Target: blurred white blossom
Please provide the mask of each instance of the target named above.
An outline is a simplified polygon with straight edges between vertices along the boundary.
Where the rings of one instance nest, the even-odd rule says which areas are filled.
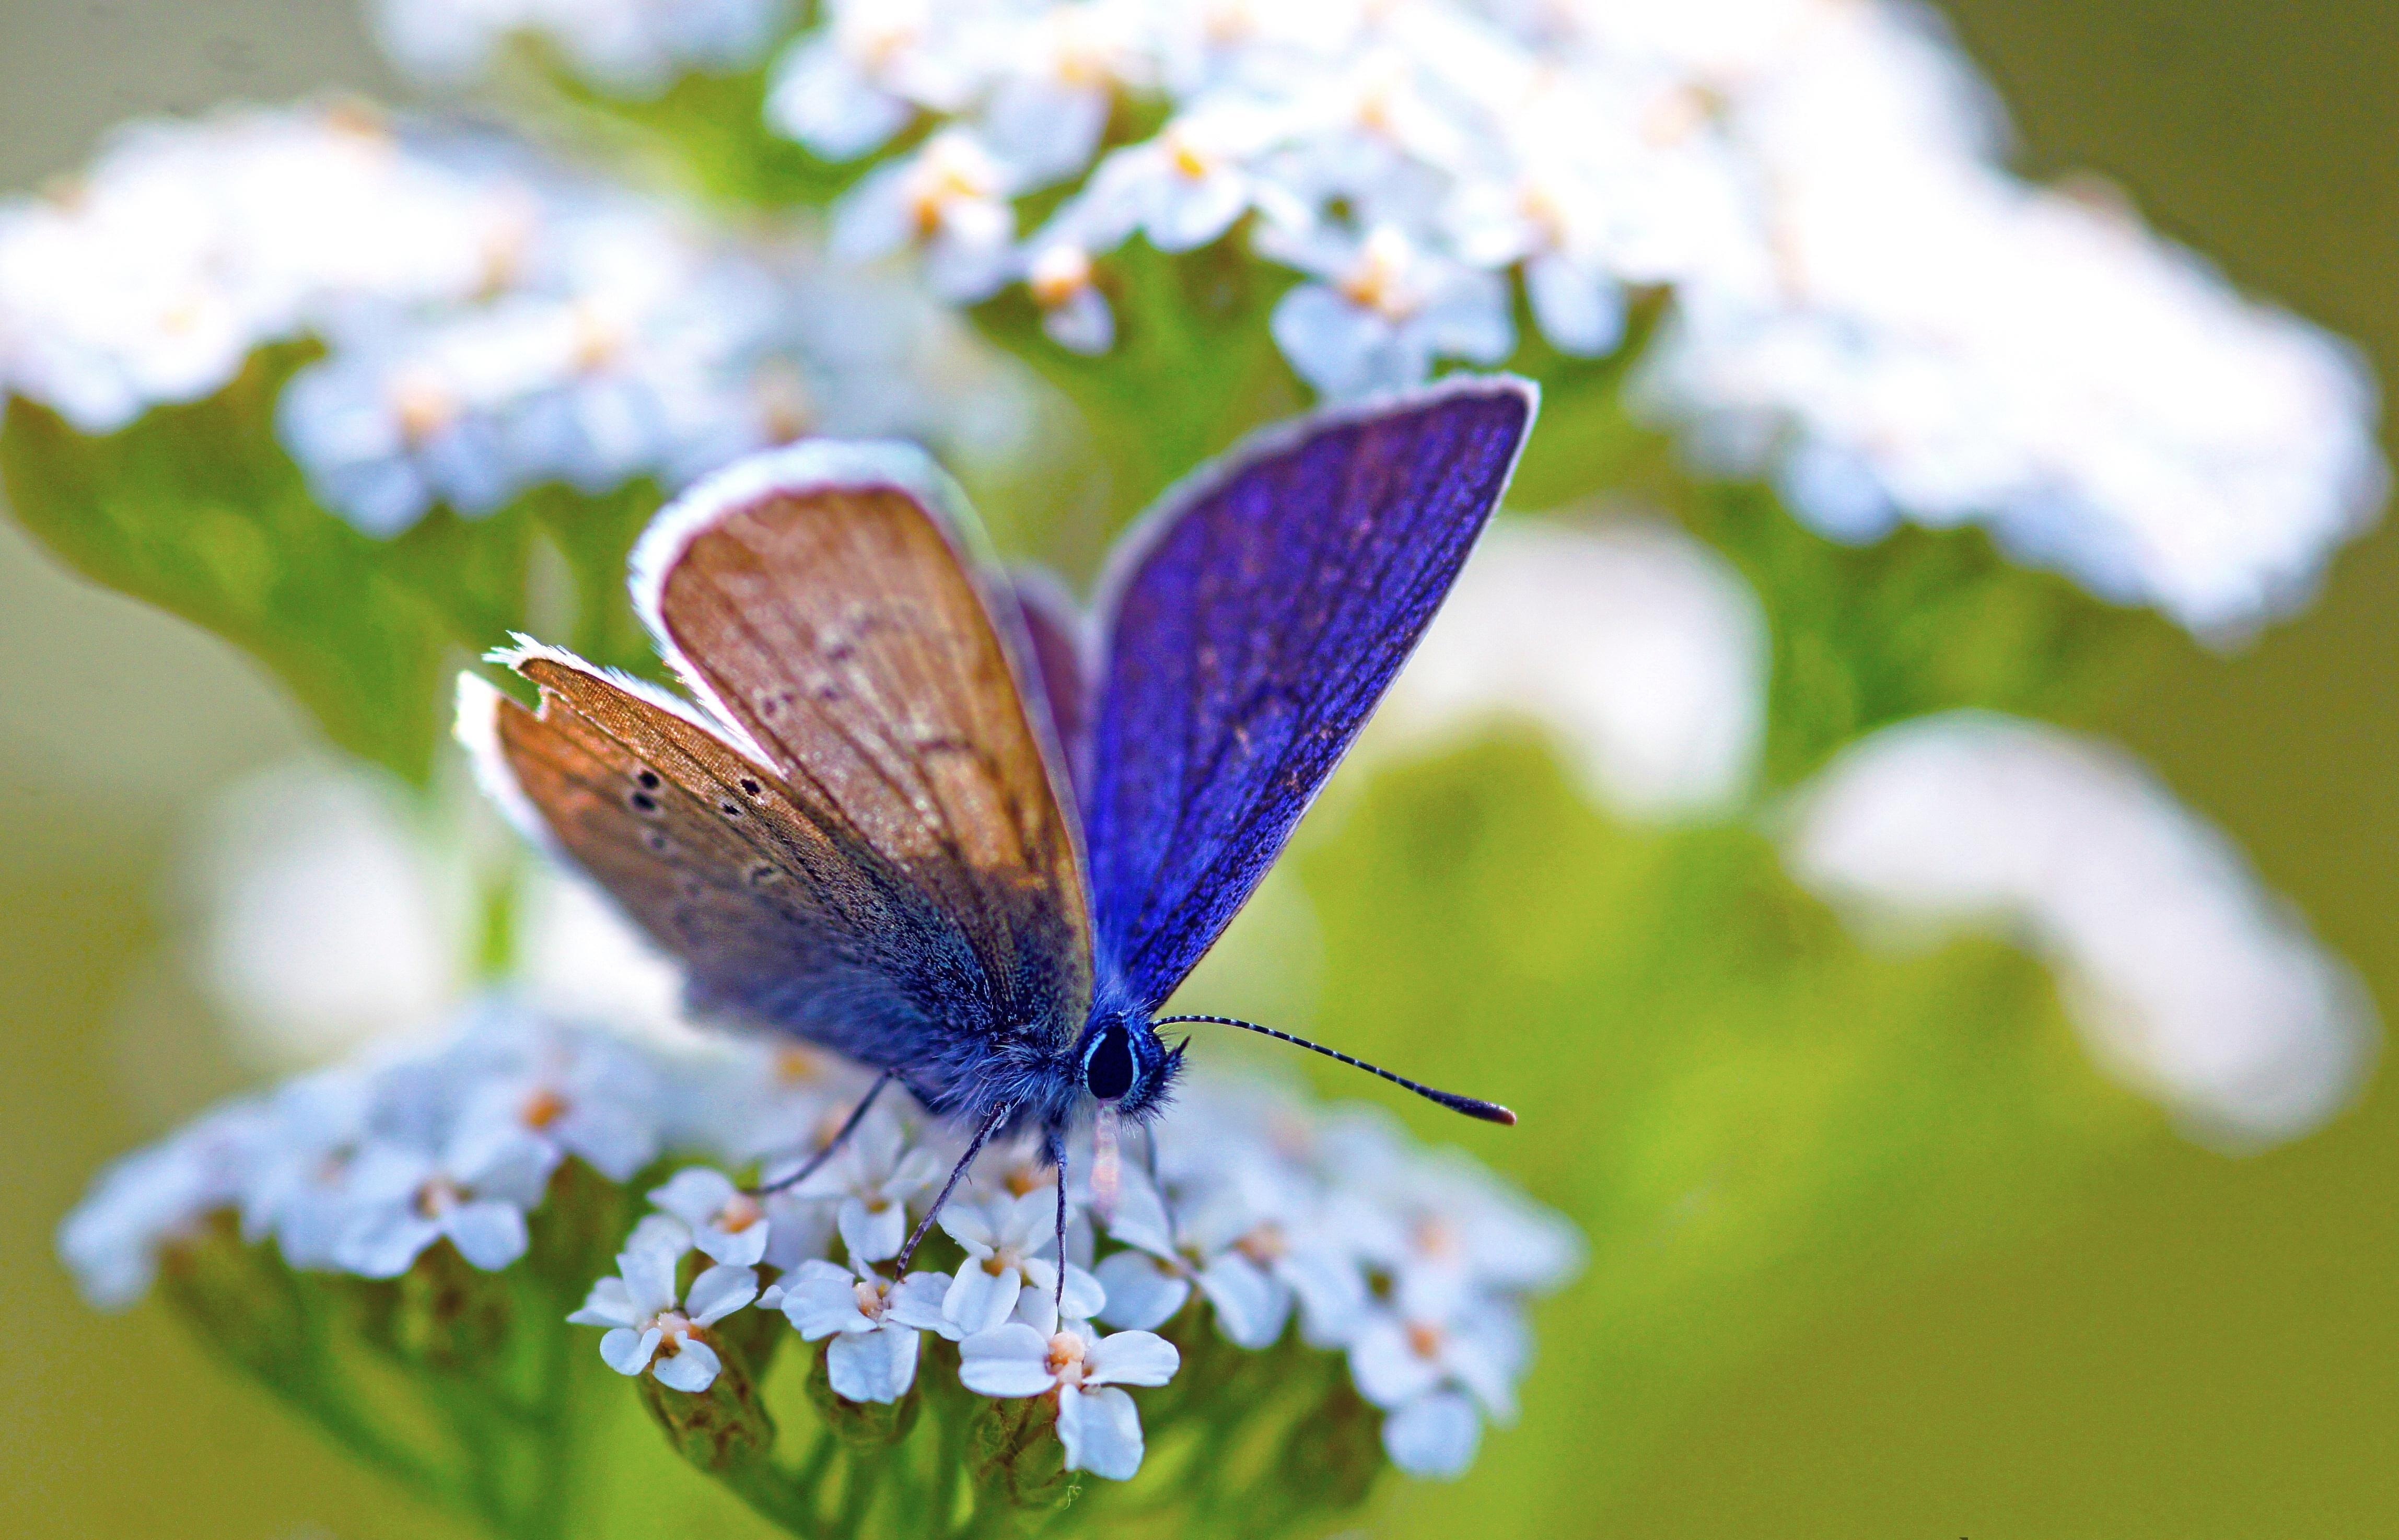
[[[1671,7],[1431,0],[1399,6],[1303,0],[1273,7],[1217,0],[916,0],[903,7],[836,7],[784,55],[776,121],[831,158],[868,155],[921,116],[942,124],[929,148],[872,171],[840,211],[845,250],[872,256],[921,245],[936,291],[972,303],[1012,276],[1030,284],[1061,346],[1104,352],[1115,335],[1086,271],[1135,232],[1170,252],[1213,241],[1249,214],[1254,250],[1307,277],[1273,311],[1271,333],[1296,371],[1328,396],[1412,385],[1446,360],[1495,363],[1515,351],[1507,274],[1558,353],[1591,358],[1619,346],[1633,290],[1672,299],[1636,384],[1639,401],[1715,473],[1771,476],[1800,517],[1837,538],[1870,539],[1900,521],[1985,524],[2017,559],[2063,570],[2108,599],[2155,605],[2208,637],[2233,636],[2305,601],[2327,553],[2374,517],[2383,493],[2373,383],[2353,351],[2299,320],[2243,300],[2216,272],[2149,234],[2121,207],[2025,183],[2007,170],[2005,116],[1929,9],[1885,0],[1713,0]],[[1073,194],[1010,263],[1013,196],[1064,179]],[[1113,101],[1165,113],[1154,136],[1105,149],[1095,128]]]
[[[905,284],[826,267],[804,239],[738,236],[712,230],[678,207],[572,176],[501,135],[386,122],[357,109],[303,108],[138,127],[126,132],[75,190],[0,206],[0,385],[51,406],[86,432],[115,431],[156,403],[195,399],[221,389],[264,344],[312,337],[326,352],[293,376],[278,404],[277,430],[319,501],[372,535],[394,536],[440,504],[468,518],[489,514],[531,486],[557,482],[595,495],[646,477],[671,489],[742,453],[812,432],[931,437],[968,455],[1007,450],[1023,430],[1023,399],[951,318]],[[1010,261],[1004,230],[988,261]]]
[[[1630,817],[1650,818],[1721,814],[1748,795],[1763,731],[1768,644],[1764,616],[1747,584],[1721,557],[1671,525],[1637,517],[1580,520],[1504,520],[1488,529],[1361,744],[1370,755],[1441,747],[1498,722],[1523,721],[1543,730],[1596,803]]]
[[[489,70],[502,46],[518,39],[536,42],[556,52],[571,69],[599,88],[631,96],[653,96],[687,70],[721,72],[751,65],[781,33],[793,6],[787,0],[376,0],[373,13],[379,42],[396,63],[428,85],[460,85]]]
[[[2068,1009],[2102,1066],[2135,1088],[2160,1099],[2202,1141],[2236,1147],[2279,1142],[2309,1131],[2345,1106],[2362,1079],[2379,1035],[2371,1005],[2350,970],[2318,944],[2288,904],[2261,887],[2234,847],[2121,753],[2042,724],[1964,712],[1891,727],[1848,750],[1801,793],[1788,834],[1790,859],[1803,881],[1858,914],[1878,934],[1905,939],[1963,925],[1997,926],[2050,959]]]

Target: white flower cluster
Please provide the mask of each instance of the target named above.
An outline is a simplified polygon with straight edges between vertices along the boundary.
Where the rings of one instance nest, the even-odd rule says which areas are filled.
[[[191,400],[221,389],[262,344],[312,335],[328,352],[292,379],[279,404],[278,430],[322,501],[369,534],[405,530],[438,501],[469,516],[490,512],[527,487],[556,480],[596,493],[645,475],[672,487],[738,453],[806,432],[933,434],[972,453],[1008,439],[1015,397],[975,361],[955,322],[897,284],[827,271],[796,243],[773,248],[709,237],[671,208],[575,181],[497,136],[400,128],[353,108],[235,113],[199,123],[142,126],[127,133],[75,190],[0,207],[0,386],[52,406],[85,432],[115,431],[157,402]]]
[[[1468,0],[834,0],[777,62],[767,112],[779,128],[831,160],[868,155],[926,116],[943,124],[909,154],[872,171],[836,210],[835,250],[861,260],[914,246],[936,291],[964,303],[1024,281],[1061,345],[1095,354],[1113,346],[1114,319],[1094,262],[1137,232],[1167,252],[1205,246],[1254,213],[1256,251],[1306,276],[1272,312],[1271,332],[1296,371],[1329,396],[1415,385],[1443,358],[1492,365],[1515,352],[1510,270],[1545,339],[1567,356],[1606,355],[1622,339],[1628,290],[1671,290],[1673,317],[1645,368],[1640,395],[1717,470],[1773,476],[1802,517],[1841,537],[1866,538],[1903,518],[1940,526],[1981,520],[2020,558],[2062,568],[2110,599],[2154,603],[2205,632],[2233,631],[2303,601],[2327,551],[2373,516],[2383,492],[2370,379],[2349,349],[2297,320],[2243,302],[2217,276],[2108,208],[2022,184],[2003,168],[1999,112],[1925,11],[1856,0],[1716,0],[1675,6]],[[1100,153],[1118,105],[1162,100],[1169,116],[1153,138]],[[1071,197],[1037,231],[1018,230],[1017,196],[1079,179]]]
[[[2260,886],[2236,850],[2121,752],[2041,724],[1963,712],[1891,727],[1850,750],[1803,792],[1787,833],[1791,863],[1803,881],[1847,907],[1879,933],[1904,940],[1972,923],[1997,924],[2053,962],[2068,1010],[2101,1064],[2135,1089],[2163,1101],[2202,1140],[2243,1148],[2275,1142],[2310,1131],[2351,1101],[2372,1058],[2378,1033],[2372,1005],[2347,966],[2322,948],[2286,904]]]
[[[486,72],[502,47],[514,39],[533,39],[556,50],[568,68],[603,88],[630,96],[654,96],[687,70],[725,71],[750,65],[781,32],[791,7],[784,0],[381,0],[373,9],[377,35],[386,52],[405,71],[432,86],[458,86]]]
[[[1211,1304],[1217,1331],[1246,1349],[1273,1345],[1292,1320],[1310,1345],[1346,1349],[1359,1392],[1386,1412],[1385,1442],[1395,1464],[1418,1474],[1456,1475],[1473,1458],[1484,1417],[1508,1418],[1528,1355],[1525,1302],[1565,1282],[1579,1263],[1574,1231],[1461,1157],[1420,1151],[1377,1116],[1317,1113],[1270,1089],[1200,1078],[1157,1128],[1155,1147],[1095,1192],[1089,1136],[1071,1154],[1069,1257],[1054,1255],[1055,1183],[1030,1146],[987,1151],[938,1221],[966,1256],[955,1274],[885,1271],[961,1151],[961,1141],[888,1102],[870,1111],[850,1140],[802,1181],[759,1196],[725,1174],[762,1160],[770,1178],[833,1137],[867,1087],[864,1075],[808,1051],[728,1038],[666,1046],[547,1021],[508,1003],[485,1002],[445,1041],[379,1051],[220,1110],[107,1170],[61,1229],[60,1250],[94,1303],[121,1308],[148,1289],[162,1252],[224,1213],[295,1267],[389,1278],[441,1240],[486,1271],[517,1262],[556,1169],[571,1155],[621,1183],[668,1152],[699,1158],[649,1194],[656,1208],[627,1241],[617,1276],[598,1281],[576,1321],[609,1328],[599,1348],[611,1367],[686,1391],[705,1390],[720,1370],[709,1328],[752,1303],[780,1310],[806,1341],[826,1340],[834,1388],[854,1401],[893,1401],[913,1385],[923,1331],[957,1343],[966,1386],[994,1398],[1060,1394],[1058,1426],[1070,1467],[1126,1479],[1143,1458],[1140,1420],[1121,1386],[1161,1385],[1177,1368],[1176,1349],[1155,1334],[1197,1292]],[[696,1250],[708,1263],[687,1289],[677,1287],[679,1263]]]

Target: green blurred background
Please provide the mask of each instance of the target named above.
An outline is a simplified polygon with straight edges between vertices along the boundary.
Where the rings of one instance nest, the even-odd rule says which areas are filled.
[[[1637,1477],[1591,1531],[1647,1535],[2359,1536],[2398,1533],[2399,1223],[2399,1115],[2381,1091],[2293,1149],[2234,1162],[2159,1137],[2012,1242],[1960,1245],[1937,1263],[1865,1284],[1657,1416]],[[0,1161],[14,1178],[0,1194],[0,1528],[22,1535],[391,1536],[451,1532],[339,1460],[212,1366],[159,1309],[103,1319],[80,1305],[50,1255],[49,1231],[100,1162],[239,1083],[218,1047],[170,1011],[147,1010],[167,860],[184,816],[230,777],[289,754],[306,736],[295,712],[224,643],[66,576],[0,522]],[[2331,0],[1963,1],[1947,10],[2017,116],[2027,171],[2092,168],[2123,182],[2161,228],[2221,262],[2236,280],[2357,339],[2399,378],[2399,8]],[[2382,617],[2399,593],[2399,531],[2388,527],[2343,557],[2320,604],[2230,661],[2186,650],[2091,726],[2119,736],[2245,846],[2257,867],[2364,971],[2387,1014],[2399,1007],[2399,935],[2388,910],[2399,824],[2399,634]],[[85,160],[100,132],[123,117],[236,97],[278,101],[332,84],[395,95],[346,5],[300,1],[7,3],[0,9],[0,188],[28,188]],[[1548,1340],[1537,1381],[1576,1350]],[[1607,1464],[1600,1449],[1546,1453]]]

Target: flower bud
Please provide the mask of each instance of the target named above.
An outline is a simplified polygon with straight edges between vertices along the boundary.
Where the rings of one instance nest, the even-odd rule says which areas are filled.
[[[1338,1359],[1326,1355],[1330,1370],[1326,1393],[1320,1404],[1298,1418],[1280,1444],[1275,1480],[1293,1504],[1329,1512],[1348,1511],[1362,1502],[1386,1463],[1381,1432],[1382,1414],[1359,1395]]]
[[[720,1371],[706,1390],[692,1394],[663,1386],[653,1375],[644,1374],[637,1381],[644,1403],[683,1458],[704,1470],[720,1475],[766,1455],[777,1438],[774,1423],[756,1394],[755,1382],[738,1347],[719,1336],[714,1343],[721,1363]]]
[[[577,1300],[591,1277],[606,1274],[631,1222],[631,1192],[641,1185],[638,1176],[631,1188],[610,1181],[580,1158],[569,1156],[551,1175],[543,1204],[528,1215],[528,1261],[532,1270],[562,1297]]]
[[[514,1316],[509,1286],[504,1275],[477,1270],[446,1240],[427,1249],[398,1281],[397,1303],[390,1323],[392,1345],[408,1357],[444,1371],[489,1370],[497,1361]]]
[[[969,1470],[981,1501],[1020,1509],[1040,1511],[1063,1507],[1072,1501],[1079,1486],[1079,1479],[1065,1472],[1064,1448],[1054,1432],[1057,1400],[1055,1394],[1033,1398],[987,1401],[972,1413],[968,1431]]]
[[[162,1249],[160,1272],[166,1296],[214,1347],[268,1381],[279,1384],[290,1350],[290,1322],[297,1313],[292,1277],[271,1250],[245,1245],[230,1212],[208,1218],[193,1235]]]
[[[810,1398],[826,1426],[848,1447],[862,1450],[886,1448],[904,1440],[916,1424],[922,1399],[914,1385],[895,1402],[856,1402],[841,1397],[832,1386],[828,1363],[832,1342],[818,1346],[807,1383]],[[751,1314],[771,1322],[774,1318],[764,1312]],[[790,1334],[779,1331],[777,1337]]]

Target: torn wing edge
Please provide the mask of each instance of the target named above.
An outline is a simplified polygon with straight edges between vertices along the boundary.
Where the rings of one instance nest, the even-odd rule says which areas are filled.
[[[498,713],[508,707],[525,709],[488,681],[463,669],[457,678],[454,734],[468,752],[475,781],[518,831],[552,856],[567,857],[558,836],[523,790],[498,738]],[[656,684],[623,671],[596,665],[568,651],[512,631],[512,645],[489,651],[484,660],[522,675],[527,662],[546,661],[601,681],[670,714],[719,741],[770,777],[778,778],[770,759],[736,726],[712,719],[708,712]]]

